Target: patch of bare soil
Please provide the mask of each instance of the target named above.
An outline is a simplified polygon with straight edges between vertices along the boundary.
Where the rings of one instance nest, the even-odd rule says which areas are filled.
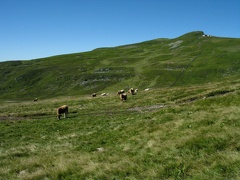
[[[129,110],[134,111],[149,111],[157,109],[163,108],[166,106],[164,105],[155,105],[151,106],[139,107],[130,108]]]
[[[22,120],[25,118],[23,117],[9,116],[0,116],[0,121],[11,120]]]

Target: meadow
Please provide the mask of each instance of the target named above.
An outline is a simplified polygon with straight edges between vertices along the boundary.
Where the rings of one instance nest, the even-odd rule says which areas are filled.
[[[0,62],[0,180],[15,180],[95,179],[187,179],[191,180],[228,179],[240,179],[240,81],[239,77],[240,65],[240,39],[203,36],[204,32],[197,31],[172,39],[159,38],[155,40],[109,48],[99,48],[88,52],[69,54],[24,61],[14,61]],[[128,94],[127,102],[121,102],[117,91],[123,89],[127,90],[132,87],[138,88],[139,92],[135,95]],[[69,105],[69,114],[67,118],[58,120],[56,116],[56,108],[62,105]],[[92,98],[91,93],[96,93],[98,97]],[[109,93],[101,97],[100,93]],[[146,87],[151,90],[145,92]],[[38,97],[38,101],[32,100]]]
[[[162,88],[151,89],[146,92],[142,89],[135,95],[128,95],[127,102],[121,102],[115,91],[105,97],[98,95],[94,98],[89,95],[69,96],[39,100],[35,102],[31,101],[21,101],[11,102],[1,101],[0,118],[0,131],[1,143],[0,156],[1,160],[0,167],[0,179],[238,179],[240,175],[240,112],[239,108],[240,100],[240,82],[237,77],[234,81],[231,77],[222,82],[208,83],[198,86]],[[69,107],[69,114],[68,118],[57,120],[56,115],[56,108],[66,103]]]

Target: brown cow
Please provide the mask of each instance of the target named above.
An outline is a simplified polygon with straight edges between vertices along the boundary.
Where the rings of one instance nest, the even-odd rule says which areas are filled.
[[[123,90],[119,90],[117,93],[117,95],[119,95],[125,93],[125,91]]]
[[[63,114],[64,114],[64,118],[66,118],[68,114],[68,106],[66,105],[64,105],[58,108],[57,109],[57,115],[59,121],[61,116]]]
[[[32,101],[34,102],[38,101],[38,98],[36,98]]]
[[[120,100],[122,101],[126,101],[127,99],[127,94],[126,93],[122,93],[121,95],[120,93]]]
[[[138,89],[131,88],[128,90],[128,94],[129,93],[133,95],[135,95],[138,91]]]
[[[137,93],[138,89],[130,88],[128,92],[129,93],[133,95],[135,95]]]

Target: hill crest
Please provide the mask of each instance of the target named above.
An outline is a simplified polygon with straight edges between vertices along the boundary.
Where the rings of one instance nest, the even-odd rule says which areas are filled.
[[[239,76],[240,62],[240,39],[213,37],[204,37],[203,31],[197,31],[182,35],[182,36],[172,39],[161,38],[148,41],[109,48],[98,48],[88,52],[61,55],[44,58],[25,61],[9,61],[0,63],[0,99],[6,99],[27,98],[40,97],[44,98],[65,95],[90,94],[94,92],[112,91],[132,87],[143,89],[148,87],[155,88],[178,86],[188,86],[194,84],[200,84],[215,81],[220,81],[224,78],[235,78]]]

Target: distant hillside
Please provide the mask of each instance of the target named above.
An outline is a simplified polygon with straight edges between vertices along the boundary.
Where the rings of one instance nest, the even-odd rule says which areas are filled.
[[[209,82],[220,81],[224,78],[239,78],[240,72],[240,39],[233,38],[209,37],[204,37],[201,31],[188,33],[175,39],[169,39],[161,38],[134,44],[126,45],[110,48],[101,48],[88,52],[68,54],[33,60],[23,61],[9,61],[0,63],[0,99],[14,99],[23,98],[25,99],[39,97],[43,98],[67,95],[90,94],[94,92],[116,91],[119,89],[134,87],[141,90],[149,87],[154,88],[178,86],[186,86],[194,84],[200,84]]]

